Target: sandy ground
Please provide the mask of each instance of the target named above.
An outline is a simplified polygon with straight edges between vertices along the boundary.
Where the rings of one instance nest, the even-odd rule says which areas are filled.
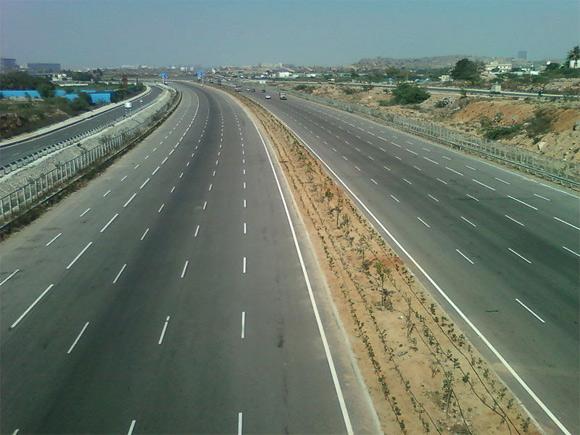
[[[580,162],[580,101],[550,101],[528,100],[521,98],[492,98],[483,96],[460,98],[456,95],[434,94],[427,101],[415,106],[380,106],[379,101],[384,100],[389,101],[392,97],[380,87],[347,95],[341,86],[323,85],[315,88],[311,94],[365,105],[382,111],[412,118],[440,123],[447,127],[481,137],[483,136],[482,123],[485,119],[491,120],[494,126],[509,126],[515,124],[522,124],[522,133],[508,139],[501,139],[502,143],[527,149],[555,159]],[[548,132],[530,137],[526,129],[538,110],[546,110],[552,121]],[[448,103],[447,107],[436,107],[435,104],[445,99]]]
[[[349,334],[350,341],[379,416],[384,433],[439,433],[492,434],[539,433],[517,401],[442,309],[408,270],[402,261],[373,228],[353,203],[291,133],[269,113],[245,97],[236,95],[256,114],[268,133],[287,178],[316,250],[341,318]]]

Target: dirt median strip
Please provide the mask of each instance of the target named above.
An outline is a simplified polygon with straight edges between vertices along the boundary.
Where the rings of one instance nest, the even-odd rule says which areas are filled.
[[[521,405],[441,308],[371,225],[350,199],[292,133],[271,114],[248,98],[231,93],[253,111],[265,129],[287,178],[319,258],[335,303],[349,334],[349,338],[385,433],[540,433]]]

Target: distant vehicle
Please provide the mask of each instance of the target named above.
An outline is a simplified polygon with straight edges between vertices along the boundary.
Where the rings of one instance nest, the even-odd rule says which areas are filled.
[[[143,99],[140,99],[140,103],[143,103]]]
[[[271,97],[268,93],[266,96],[265,94],[265,99],[270,100],[271,98]]]
[[[130,102],[125,102],[124,104],[124,108],[127,109],[131,109],[132,107],[132,103]]]
[[[250,88],[246,88],[246,91],[249,92],[250,92]]]
[[[287,97],[285,93],[281,92],[279,95],[280,100],[287,100]]]
[[[235,89],[236,92],[241,92],[242,90],[243,89],[239,86],[236,86]]]

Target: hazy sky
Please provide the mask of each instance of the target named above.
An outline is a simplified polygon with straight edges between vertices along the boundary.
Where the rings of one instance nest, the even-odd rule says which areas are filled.
[[[277,62],[324,65],[350,63],[365,57],[415,57],[454,54],[497,56],[515,56],[518,50],[527,50],[529,58],[561,58],[580,38],[580,0],[386,0],[382,1],[354,0],[269,1],[169,0],[0,0],[0,54],[4,57],[15,57],[19,63],[34,62],[59,62],[66,66],[117,66],[123,64],[165,65],[169,64],[240,65]]]

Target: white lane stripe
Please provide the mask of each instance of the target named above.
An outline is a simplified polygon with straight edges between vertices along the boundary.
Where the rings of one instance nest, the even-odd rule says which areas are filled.
[[[384,169],[390,172],[392,170],[386,166],[383,166]]]
[[[155,170],[153,171],[151,175],[153,176],[159,171],[160,167],[161,166],[157,166]]]
[[[394,142],[392,142],[392,144],[399,148],[402,148],[401,145],[398,144]],[[384,140],[386,140],[385,138]]]
[[[247,262],[246,258],[244,255],[243,260],[242,274],[246,274],[246,270]]]
[[[140,164],[136,164],[134,167],[134,169],[138,169],[140,166]]]
[[[466,196],[478,202],[480,202],[478,201],[480,200],[475,197],[469,194],[466,194]]]
[[[93,243],[92,241],[90,242],[89,242],[69,264],[66,268],[68,270],[71,268]]]
[[[452,159],[446,156],[442,156],[442,158],[447,160],[449,161],[453,160]]]
[[[430,194],[427,195],[427,196],[436,202],[439,202],[439,200],[435,197]]]
[[[208,202],[206,200],[203,205],[202,210],[205,210],[207,206]]]
[[[452,168],[445,166],[445,170],[446,169],[458,175],[463,176],[464,176],[464,174],[456,170],[455,170]]]
[[[532,264],[532,262],[517,252],[511,248],[508,248],[508,250],[523,260],[529,264]]]
[[[370,178],[371,182],[372,182],[376,185],[378,185],[377,181],[376,181],[372,178]]]
[[[519,203],[536,211],[538,210],[538,208],[531,205],[510,195],[507,195],[507,197]]]
[[[427,157],[423,156],[423,160],[424,159],[436,165],[439,165],[439,163]]]
[[[404,181],[410,185],[413,183],[405,178],[402,178]]]
[[[243,189],[246,189],[246,183],[244,180],[243,185]]]
[[[418,220],[428,228],[431,228],[424,220],[419,217],[417,217]]]
[[[471,180],[478,184],[490,190],[495,191],[496,189],[486,184],[481,182],[476,179],[473,179]]]
[[[563,249],[569,252],[578,257],[580,257],[580,253],[578,253],[569,248],[565,246],[562,246]]]
[[[445,181],[439,178],[437,178],[435,179],[443,184],[447,185],[448,183]]]
[[[402,158],[398,156],[394,155],[394,157],[400,161],[402,161]]]
[[[495,180],[496,178],[496,180],[501,182],[507,185],[511,185],[512,184],[504,180],[497,177],[494,177]]]
[[[50,284],[35,300],[18,318],[15,322],[13,322],[9,329],[12,329],[16,327],[24,318],[36,305],[54,286],[54,284]]]
[[[247,233],[247,224],[245,221],[243,224],[243,234],[246,235]]]
[[[289,226],[292,234],[296,251],[299,259],[303,274],[307,287],[311,303],[323,345],[339,403],[345,426],[348,435],[353,435],[354,433],[346,405],[330,349],[314,296],[308,273],[304,261],[301,249],[299,245],[291,216],[282,189],[278,176],[275,170],[271,155],[260,131],[252,119],[253,125],[261,140],[270,164],[284,208]],[[300,136],[294,132],[299,139],[305,143]],[[312,151],[311,146],[305,145]],[[315,154],[321,161],[317,154]],[[291,131],[289,127],[286,127]]]
[[[166,157],[162,160],[161,165],[162,165],[166,163],[168,159],[168,157]]]
[[[391,198],[397,202],[398,203],[400,203],[399,199],[397,199],[394,195],[390,194]]]
[[[525,225],[521,222],[517,220],[506,214],[504,216],[515,223],[523,227],[525,227]]]
[[[108,191],[103,194],[103,198],[104,197],[108,196],[111,192],[110,188]]]
[[[533,195],[546,201],[549,201],[550,203],[551,199],[545,197],[534,193]]]
[[[120,181],[122,182],[126,179],[127,179],[128,176],[126,175],[123,177],[122,178]]]
[[[476,224],[475,224],[468,219],[463,216],[460,216],[460,218],[475,228],[477,227]]]
[[[566,221],[555,216],[553,218],[556,220],[580,231],[580,228]]]
[[[458,249],[455,250],[466,260],[473,265],[474,265],[474,262],[468,257]]]
[[[143,189],[147,184],[150,180],[150,178],[147,178],[142,184],[140,187],[140,189]]]
[[[543,323],[547,323],[545,321],[532,310],[526,305],[517,298],[515,300],[523,307],[535,317],[541,322]]]
[[[241,339],[244,339],[245,337],[245,312],[242,312],[241,327]]]
[[[375,160],[373,157],[369,155],[368,158],[373,161]]]
[[[170,191],[170,193],[173,193],[175,191],[176,187],[177,186],[173,186]]]
[[[131,197],[124,203],[123,207],[126,208],[132,201],[136,196],[136,193],[133,193]]]
[[[124,271],[127,266],[127,264],[124,264],[119,271],[115,277],[113,281],[113,284],[116,284],[121,275]]]
[[[243,201],[243,208],[247,208],[247,202],[245,198]]]
[[[464,165],[469,169],[475,171],[476,171],[476,168],[473,167],[468,165]]]
[[[20,269],[15,269],[10,275],[0,282],[0,288],[3,285],[20,271]]]
[[[238,415],[238,430],[237,434],[240,435],[242,435],[243,417],[243,416],[242,412],[239,412]]]
[[[78,217],[82,217],[88,213],[91,209],[92,208],[88,208]]]
[[[419,171],[422,171],[422,169],[415,165],[413,165],[413,169],[414,168]]]
[[[194,237],[197,237],[199,232],[200,226],[201,225],[197,225],[194,235]]]
[[[163,209],[165,205],[166,204],[162,203],[158,210],[158,213],[160,213]]]
[[[164,324],[160,337],[158,341],[158,344],[161,345],[163,341],[167,328],[169,320],[170,320],[170,316],[167,316],[165,321]]]
[[[62,235],[62,231],[61,233],[59,233],[55,236],[49,241],[45,244],[45,246],[49,246],[55,241]]]
[[[71,353],[83,334],[89,325],[89,322],[86,322],[85,324],[76,338],[72,344],[69,348],[67,352],[67,354],[70,354]]]
[[[360,172],[362,170],[357,166],[355,164],[355,169]]]
[[[348,161],[348,158],[347,157],[343,155],[342,158],[346,161]]]
[[[186,260],[183,267],[180,278],[183,279],[185,277],[187,270],[189,262],[189,260]]]
[[[100,232],[103,233],[112,223],[119,215],[120,214],[117,213],[101,228]]]
[[[419,154],[414,151],[407,148],[406,147],[406,151],[407,151],[412,154],[414,155],[418,155]]]
[[[142,242],[148,233],[149,231],[149,228],[147,228],[142,235],[140,239]]]

